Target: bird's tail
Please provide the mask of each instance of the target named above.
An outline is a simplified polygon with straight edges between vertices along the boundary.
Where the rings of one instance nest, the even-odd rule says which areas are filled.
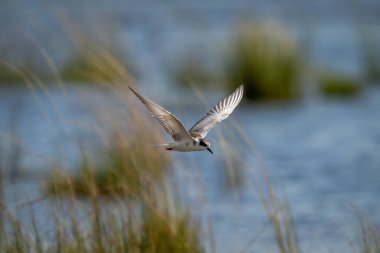
[[[154,147],[159,147],[157,148],[163,147],[167,148],[170,144],[168,143],[166,144],[161,144],[151,145]]]

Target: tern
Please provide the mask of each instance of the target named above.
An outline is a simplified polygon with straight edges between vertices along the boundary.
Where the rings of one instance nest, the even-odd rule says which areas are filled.
[[[234,110],[242,99],[244,88],[241,84],[232,94],[222,100],[208,111],[206,115],[197,122],[187,131],[179,119],[170,112],[148,99],[138,93],[130,87],[129,88],[141,101],[145,106],[153,117],[157,120],[174,141],[175,142],[158,145],[163,147],[167,150],[180,151],[180,152],[199,151],[207,150],[213,154],[212,150],[210,148],[210,143],[205,138],[208,133],[215,125],[228,117]]]

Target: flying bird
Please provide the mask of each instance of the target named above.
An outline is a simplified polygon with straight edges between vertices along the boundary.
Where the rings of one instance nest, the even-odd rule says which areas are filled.
[[[232,94],[222,100],[208,111],[206,115],[197,122],[187,131],[179,119],[170,112],[148,99],[138,93],[130,87],[129,88],[141,101],[149,111],[152,116],[158,121],[169,135],[170,135],[174,142],[158,145],[163,147],[167,150],[171,150],[183,152],[207,150],[213,154],[212,150],[210,148],[210,143],[205,138],[208,133],[215,125],[228,117],[238,105],[242,98],[244,89],[243,85],[240,85]]]

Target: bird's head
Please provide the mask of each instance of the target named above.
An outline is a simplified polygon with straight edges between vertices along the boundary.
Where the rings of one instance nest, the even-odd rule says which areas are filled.
[[[203,147],[209,151],[209,152],[213,154],[212,150],[210,148],[211,145],[210,144],[206,139],[200,139],[199,141],[199,145]]]

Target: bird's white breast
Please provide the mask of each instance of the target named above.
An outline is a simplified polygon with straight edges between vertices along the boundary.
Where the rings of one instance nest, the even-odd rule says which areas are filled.
[[[197,145],[193,145],[195,144],[191,141],[186,141],[182,142],[176,142],[172,143],[171,148],[174,150],[183,152],[194,151],[201,151],[206,149],[205,147]]]

